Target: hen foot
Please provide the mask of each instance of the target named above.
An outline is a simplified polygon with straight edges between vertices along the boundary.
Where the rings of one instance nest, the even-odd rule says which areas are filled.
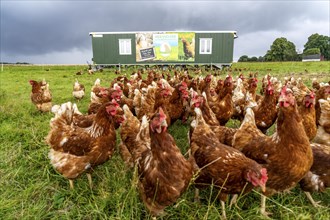
[[[320,205],[320,202],[322,201],[317,201],[317,202],[312,198],[311,193],[307,192],[304,192],[309,200],[315,208],[324,208],[324,206]]]

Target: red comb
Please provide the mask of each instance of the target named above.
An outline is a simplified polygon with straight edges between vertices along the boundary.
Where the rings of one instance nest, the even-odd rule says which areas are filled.
[[[166,116],[162,108],[160,106],[159,109],[160,119],[165,119],[166,117]]]
[[[266,168],[262,168],[261,171],[262,176],[261,180],[264,185],[267,181],[268,179],[267,171]]]
[[[285,95],[286,94],[287,86],[286,85],[282,88],[281,93],[281,95]]]

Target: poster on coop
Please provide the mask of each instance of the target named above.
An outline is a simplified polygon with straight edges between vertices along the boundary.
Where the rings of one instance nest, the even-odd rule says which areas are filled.
[[[148,32],[144,33],[136,33],[136,62],[149,61],[161,62],[182,61],[194,61],[195,57],[195,32]]]
[[[187,61],[187,62],[191,61],[191,62],[195,61],[195,33],[193,32],[181,32],[180,34],[179,32],[179,37],[178,56],[178,60],[181,61]]]
[[[156,56],[156,60],[163,61],[177,61],[178,59],[178,35],[177,33],[173,33],[169,34],[165,33],[166,34],[153,34],[153,42],[155,50]]]
[[[156,57],[156,56],[153,44],[153,33],[145,32],[147,33],[136,33],[135,39],[136,43],[136,61],[138,62],[147,61],[151,61],[155,59]]]

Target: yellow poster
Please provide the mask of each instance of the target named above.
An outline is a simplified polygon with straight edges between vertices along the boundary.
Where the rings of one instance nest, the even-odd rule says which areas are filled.
[[[195,59],[195,33],[193,32],[181,32],[183,33],[179,33],[179,61],[194,61]]]

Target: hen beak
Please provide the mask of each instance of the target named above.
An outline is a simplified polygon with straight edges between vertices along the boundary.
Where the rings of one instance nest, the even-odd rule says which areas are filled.
[[[266,191],[266,186],[264,185],[260,185],[260,187],[263,193],[264,192]]]
[[[285,97],[281,95],[278,100],[278,102],[285,102],[286,101],[286,97]]]
[[[161,124],[161,127],[167,127],[168,126],[166,120],[163,120]]]

